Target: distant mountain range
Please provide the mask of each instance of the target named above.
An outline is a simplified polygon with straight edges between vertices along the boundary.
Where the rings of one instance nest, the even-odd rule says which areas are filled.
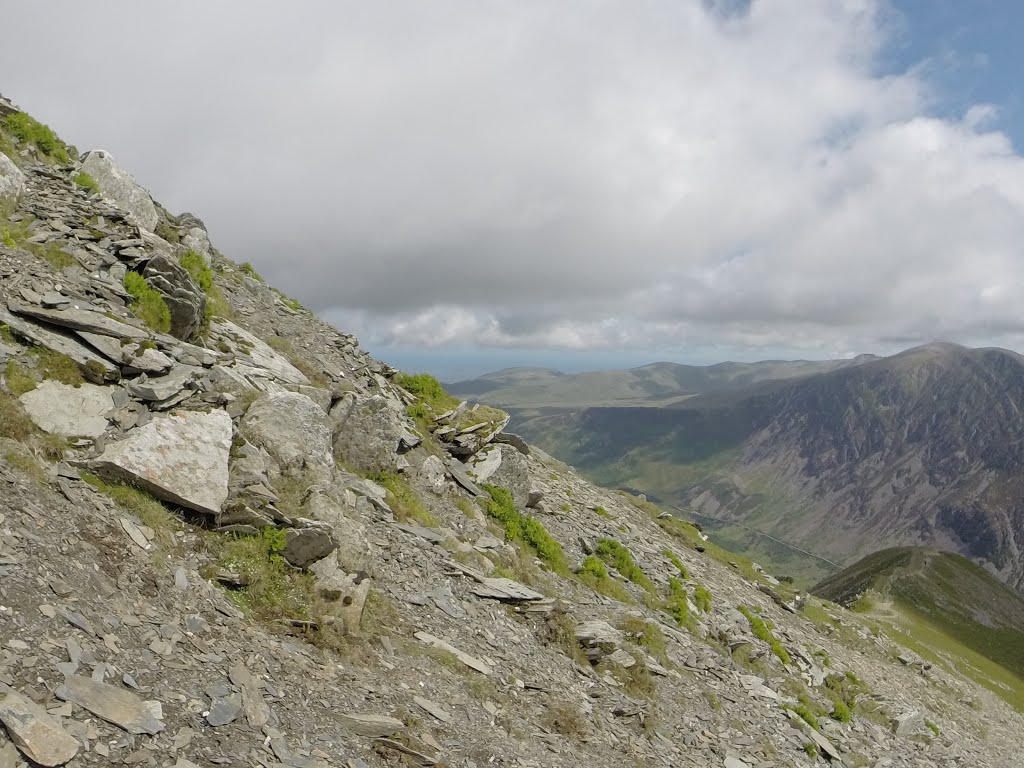
[[[928,344],[885,359],[869,356],[843,361],[732,363],[701,367],[660,363],[635,369],[569,375],[544,369],[510,369],[451,386],[450,390],[511,411],[515,430],[602,483],[642,492],[682,508],[715,529],[722,544],[745,551],[809,584],[832,570],[777,542],[786,542],[841,565],[883,548],[898,545],[927,545],[955,551],[982,563],[1016,590],[1024,586],[1024,365],[1022,356],[1003,349],[970,349],[950,344]]]

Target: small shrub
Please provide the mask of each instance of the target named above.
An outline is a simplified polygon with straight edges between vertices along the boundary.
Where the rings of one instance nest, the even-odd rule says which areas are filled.
[[[606,519],[610,519],[611,517],[610,513],[602,506],[597,506],[594,510],[595,514],[601,517]]]
[[[149,327],[159,332],[166,333],[170,331],[171,323],[170,311],[162,295],[150,286],[139,273],[130,271],[125,274],[124,285],[126,291],[136,299],[131,306],[132,311]]]
[[[941,732],[939,728],[933,721],[926,719],[925,724],[934,734],[937,737],[941,735]]]
[[[639,646],[646,649],[650,654],[663,663],[667,663],[667,645],[665,636],[657,624],[637,617],[628,617],[619,623],[618,628],[627,634],[630,640]]]
[[[679,580],[674,577],[670,577],[669,582],[669,590],[670,594],[666,604],[666,610],[673,618],[679,626],[683,626],[688,623],[689,615],[689,610],[686,590],[683,584]]]
[[[656,589],[654,584],[634,561],[628,548],[617,541],[609,539],[603,539],[598,542],[595,553],[608,564],[616,568],[622,576],[641,587],[650,593],[655,594]]]
[[[807,742],[802,746],[807,755],[813,759],[817,758],[818,752],[817,746],[811,742]]]
[[[74,177],[74,182],[79,186],[94,193],[99,194],[100,190],[96,181],[86,172],[82,171]]]
[[[786,708],[791,710],[809,725],[816,730],[820,730],[820,724],[817,717],[810,707],[808,703],[802,701],[795,705],[788,705]]]
[[[530,516],[519,513],[515,508],[511,494],[507,489],[485,483],[482,488],[488,492],[490,498],[485,501],[486,514],[504,527],[506,539],[523,543],[536,553],[539,558],[555,571],[566,572],[567,568],[562,547],[550,534],[539,521]]]
[[[240,266],[241,271],[245,274],[261,283],[265,282],[263,279],[249,262],[243,262]]]
[[[598,593],[619,601],[626,603],[632,602],[628,592],[622,585],[610,577],[604,563],[594,555],[587,555],[576,574],[578,580]]]
[[[842,701],[838,701],[834,703],[833,710],[830,717],[838,722],[847,723],[852,719],[852,714],[849,707]]]
[[[664,549],[662,553],[678,570],[682,579],[689,579],[689,574],[687,569],[679,557],[675,553],[668,549]]]

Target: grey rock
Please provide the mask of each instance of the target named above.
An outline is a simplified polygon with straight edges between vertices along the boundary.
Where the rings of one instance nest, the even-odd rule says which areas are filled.
[[[163,376],[141,378],[126,384],[125,388],[134,398],[147,402],[162,402],[180,394],[187,389],[191,389],[193,384],[202,374],[203,369],[185,365],[178,365],[167,374]]]
[[[293,568],[306,569],[317,561],[326,557],[338,547],[338,543],[330,526],[326,523],[303,519],[299,519],[300,527],[287,528],[285,532],[287,542],[285,547],[280,554]]]
[[[158,215],[152,199],[148,192],[140,186],[133,176],[119,167],[110,153],[104,150],[93,150],[84,154],[82,160],[82,170],[90,175],[96,182],[103,196],[129,215],[141,227],[151,232],[155,229],[158,221]]]
[[[50,767],[62,765],[74,758],[78,750],[78,742],[63,729],[59,721],[46,713],[45,709],[14,691],[10,691],[0,702],[0,718],[12,740],[25,756],[39,765]]]
[[[39,306],[9,300],[8,308],[12,313],[69,329],[113,337],[119,339],[143,340],[148,338],[147,332],[132,325],[111,318],[101,312],[92,309],[73,306],[65,309],[49,309]]]
[[[219,727],[235,721],[241,716],[243,710],[241,702],[237,696],[230,695],[219,697],[213,699],[209,710],[206,716],[207,723],[214,727]]]
[[[528,504],[530,497],[530,487],[529,472],[526,457],[512,446],[505,444],[497,444],[475,455],[473,466],[478,482],[485,482],[506,488],[511,492],[516,507],[521,509]],[[483,455],[482,461],[476,458]]]
[[[327,414],[310,398],[299,393],[283,392],[264,396],[255,400],[241,420],[239,427],[240,434],[252,443],[265,449],[282,471],[300,470],[310,467],[330,467],[333,462],[331,452],[331,434]]]
[[[11,203],[17,201],[24,191],[26,178],[20,169],[4,154],[0,152],[0,203]]]
[[[129,481],[146,489],[159,498],[206,514],[217,515],[228,494],[228,464],[232,433],[231,419],[222,409],[207,413],[178,411],[168,415],[155,417],[151,422],[135,430],[122,440],[108,445],[101,455],[91,463],[97,473]]]
[[[443,493],[447,482],[447,472],[444,464],[440,459],[432,455],[426,458],[420,466],[417,475],[424,480],[429,487],[434,493],[439,495]]]
[[[255,384],[260,380],[270,380],[286,384],[306,385],[310,383],[306,376],[281,355],[275,351],[261,339],[231,322],[217,318],[210,325],[210,343],[216,347],[223,345],[229,349],[235,360],[232,367]]]
[[[155,735],[164,729],[164,724],[154,715],[153,710],[148,704],[131,692],[88,678],[77,676],[71,676],[56,690],[56,696],[63,700],[75,703],[103,719],[116,725],[129,733]]]
[[[339,716],[342,723],[352,732],[358,735],[374,738],[386,737],[404,730],[405,726],[402,721],[386,716],[370,714],[344,713]]]
[[[206,295],[187,270],[169,256],[158,254],[148,261],[142,274],[151,286],[162,294],[167,304],[171,318],[170,334],[180,339],[189,339],[196,333],[203,321],[206,305]]]
[[[395,402],[380,395],[356,400],[344,422],[335,427],[334,456],[362,472],[374,472],[394,470],[400,443],[407,430],[405,424],[405,414],[395,409]]]
[[[35,424],[46,432],[67,436],[77,436],[96,437],[103,434],[109,424],[105,416],[114,406],[110,388],[83,383],[76,387],[48,379],[19,398],[26,412]]]
[[[484,495],[483,491],[478,487],[468,473],[467,469],[464,464],[457,459],[452,458],[448,467],[449,471],[456,482],[471,494],[478,497]]]

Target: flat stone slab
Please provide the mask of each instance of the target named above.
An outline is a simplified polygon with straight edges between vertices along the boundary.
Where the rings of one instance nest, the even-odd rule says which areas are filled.
[[[34,389],[24,394],[19,398],[26,412],[35,424],[48,433],[69,436],[98,437],[104,433],[108,425],[105,415],[115,407],[110,388],[87,384],[72,386],[55,381],[44,381]]]
[[[491,666],[485,662],[462,651],[443,640],[425,632],[420,631],[415,633],[415,637],[422,642],[431,646],[450,653],[456,657],[461,662],[472,669],[486,675],[492,674],[493,670]]]
[[[155,716],[147,703],[131,692],[81,676],[69,676],[56,692],[56,696],[62,700],[77,704],[100,718],[116,725],[129,733],[155,735],[164,729],[164,724]]]
[[[150,423],[129,433],[125,439],[109,445],[90,465],[98,474],[127,481],[145,488],[158,498],[206,514],[217,515],[228,495],[228,464],[232,433],[232,420],[225,411],[218,409],[210,412],[178,411],[154,418]]]
[[[79,748],[78,742],[72,736],[65,732],[59,721],[46,713],[45,709],[12,690],[0,702],[0,717],[11,739],[21,752],[35,763],[49,768],[62,765],[74,758]]]
[[[134,326],[112,319],[100,312],[88,309],[47,309],[42,307],[11,301],[7,305],[10,312],[77,331],[81,331],[123,339],[143,340],[149,337],[148,333]]]
[[[349,713],[340,715],[340,719],[350,731],[358,735],[375,738],[379,738],[389,736],[404,730],[405,724],[400,720],[390,717],[381,715]]]

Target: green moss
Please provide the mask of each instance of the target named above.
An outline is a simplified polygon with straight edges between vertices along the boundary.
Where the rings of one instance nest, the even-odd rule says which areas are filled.
[[[784,664],[788,664],[791,660],[789,655],[781,643],[771,632],[768,626],[763,619],[753,614],[746,606],[741,605],[736,608],[749,622],[753,635],[757,638],[767,643],[773,652]]]
[[[627,604],[632,602],[628,592],[622,585],[610,577],[604,563],[594,555],[587,555],[576,574],[578,580],[598,593]]]
[[[71,358],[59,352],[43,347],[35,347],[28,353],[36,359],[36,368],[44,380],[54,380],[70,386],[77,386],[82,384],[84,380],[81,370]]]
[[[27,114],[21,112],[17,112],[9,115],[0,120],[0,126],[22,143],[34,145],[41,155],[60,163],[68,163],[70,159],[67,147],[48,126],[39,122]]]
[[[86,172],[82,171],[75,176],[73,180],[79,186],[85,189],[98,194],[101,192],[96,181]]]
[[[656,588],[654,584],[634,561],[628,548],[617,541],[609,539],[602,539],[597,544],[596,553],[604,562],[616,568],[622,576],[641,587],[652,594],[656,594]]]
[[[813,759],[817,758],[818,752],[817,746],[811,742],[807,742],[803,744],[803,748],[806,754]]]
[[[124,286],[127,292],[136,299],[131,306],[132,311],[149,327],[165,334],[170,331],[171,323],[170,311],[162,295],[150,286],[139,273],[128,271],[125,277]]]
[[[519,513],[515,508],[511,494],[507,489],[485,483],[482,487],[488,492],[490,498],[485,501],[485,510],[488,516],[500,524],[504,530],[507,540],[524,543],[544,562],[555,572],[568,572],[562,547],[550,534],[539,521],[530,516]]]
[[[689,579],[689,572],[679,557],[675,553],[668,549],[664,549],[662,553],[678,570],[680,575],[683,579]]]

